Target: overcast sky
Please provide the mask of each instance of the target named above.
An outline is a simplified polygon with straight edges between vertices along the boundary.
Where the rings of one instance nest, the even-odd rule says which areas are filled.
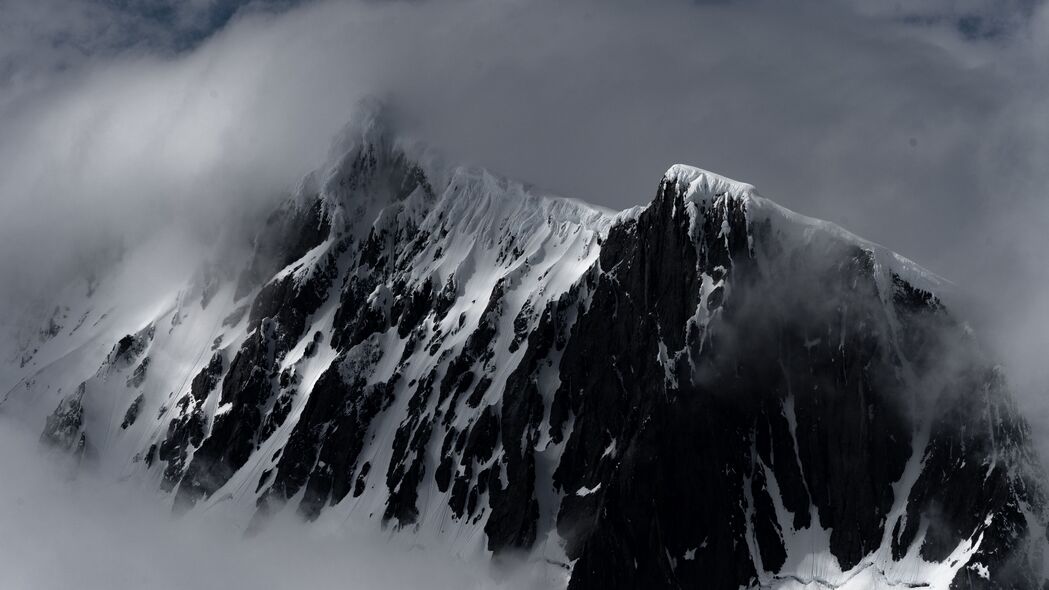
[[[1049,9],[1036,0],[924,0],[902,3],[731,0],[719,2],[448,0],[318,2],[202,0],[0,0],[0,269],[7,278],[3,297],[24,302],[41,282],[96,245],[118,236],[130,243],[162,226],[209,233],[215,221],[263,211],[324,157],[331,136],[351,117],[353,104],[364,95],[386,97],[404,129],[441,147],[452,159],[479,164],[559,193],[619,209],[649,201],[664,170],[675,162],[694,164],[756,185],[765,196],[802,213],[834,221],[915,260],[952,280],[977,303],[966,311],[1011,366],[1020,389],[1042,395],[1049,338],[1049,231],[1049,106]]]

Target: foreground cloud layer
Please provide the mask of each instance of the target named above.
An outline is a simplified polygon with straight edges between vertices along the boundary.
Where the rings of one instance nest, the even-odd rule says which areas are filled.
[[[219,512],[174,520],[164,498],[125,482],[116,482],[93,477],[90,471],[79,470],[75,479],[57,455],[43,453],[32,431],[0,415],[0,471],[19,476],[6,478],[0,489],[0,528],[11,533],[0,538],[0,587],[9,588],[63,589],[146,588],[161,590],[188,588],[234,588],[277,589],[294,588],[306,583],[320,587],[469,589],[500,588],[519,590],[550,587],[549,572],[538,566],[500,570],[478,559],[463,559],[423,539],[347,531],[320,530],[284,519],[259,536],[245,539],[241,530]]]

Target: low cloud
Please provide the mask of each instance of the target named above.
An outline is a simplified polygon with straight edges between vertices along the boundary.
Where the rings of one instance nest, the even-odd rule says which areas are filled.
[[[372,531],[327,530],[286,519],[277,521],[258,537],[244,538],[241,529],[224,514],[208,513],[173,519],[165,497],[127,482],[116,482],[73,467],[54,454],[46,454],[33,433],[6,416],[0,416],[0,471],[8,475],[0,489],[0,528],[6,532],[0,540],[0,588],[67,589],[149,588],[154,590],[248,588],[263,590],[309,586],[357,589],[396,588],[427,588],[457,590],[496,588],[515,590],[550,588],[559,574],[539,565],[499,570],[480,555],[462,557],[438,544],[425,545],[425,540]]]

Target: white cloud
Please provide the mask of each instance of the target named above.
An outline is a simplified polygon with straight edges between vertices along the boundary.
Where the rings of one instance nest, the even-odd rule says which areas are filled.
[[[433,543],[425,547],[419,540],[370,532],[323,530],[282,519],[258,536],[247,538],[218,514],[205,514],[174,519],[161,495],[129,484],[96,478],[89,469],[76,472],[35,443],[36,434],[0,415],[0,473],[6,474],[0,493],[0,581],[0,588],[39,590],[137,588],[156,590],[250,588],[260,590],[305,587],[333,587],[366,590],[381,588],[425,588],[456,590],[488,588],[522,589],[551,587],[547,569],[535,566],[500,571],[479,557],[462,558]]]

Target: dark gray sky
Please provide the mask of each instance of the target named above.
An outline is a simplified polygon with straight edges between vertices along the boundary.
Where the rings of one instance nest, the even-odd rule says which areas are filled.
[[[1043,396],[1049,340],[1049,231],[1049,106],[1049,9],[1034,0],[919,0],[899,3],[736,0],[720,2],[409,0],[291,3],[194,0],[0,0],[0,266],[16,299],[93,244],[121,235],[130,243],[160,227],[201,228],[232,213],[261,211],[323,157],[332,134],[347,120],[358,97],[377,94],[392,102],[406,130],[444,148],[451,158],[477,163],[563,194],[620,209],[650,200],[662,171],[675,162],[694,164],[756,185],[763,194],[799,212],[831,220],[911,258],[954,281],[976,304],[967,312],[1012,367],[1022,390]]]

